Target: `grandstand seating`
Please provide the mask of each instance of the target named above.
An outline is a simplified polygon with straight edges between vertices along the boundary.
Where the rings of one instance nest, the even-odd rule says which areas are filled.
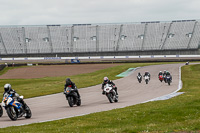
[[[99,24],[97,25],[93,24],[61,25],[54,25],[32,26],[0,26],[0,55],[14,54],[47,53],[65,53],[88,52],[97,52],[120,51],[146,51],[161,50],[194,49],[198,49],[200,42],[200,22],[195,20],[179,20],[181,21],[163,22],[149,22],[133,23],[111,24]]]

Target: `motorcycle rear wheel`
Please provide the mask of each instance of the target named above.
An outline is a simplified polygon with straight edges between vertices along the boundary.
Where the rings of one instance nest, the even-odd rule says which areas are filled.
[[[26,114],[25,118],[29,119],[30,117],[31,119],[32,113],[29,107],[26,105],[25,110],[26,110]]]
[[[77,102],[77,106],[80,106],[81,104],[81,100],[80,98]]]

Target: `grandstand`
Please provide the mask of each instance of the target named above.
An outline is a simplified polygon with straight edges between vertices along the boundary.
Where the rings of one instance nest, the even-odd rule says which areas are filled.
[[[153,55],[164,54],[200,54],[199,50],[200,46],[200,21],[196,20],[180,20],[176,21],[166,22],[155,21],[151,22],[131,23],[109,24],[84,24],[62,25],[22,26],[0,26],[0,57],[25,56],[56,56],[54,55],[63,56],[73,56],[96,55],[148,55],[155,54]]]

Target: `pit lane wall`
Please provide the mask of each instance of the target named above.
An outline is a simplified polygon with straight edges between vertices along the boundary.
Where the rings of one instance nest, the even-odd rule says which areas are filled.
[[[200,55],[140,55],[142,56],[138,55],[140,56],[91,56],[75,57],[18,57],[14,58],[16,57],[10,58],[0,58],[0,61],[24,61],[39,60],[37,61],[42,60],[69,60],[73,59],[78,60],[94,60],[111,59],[117,59],[115,60],[120,59],[147,59],[145,60],[154,59],[164,59],[162,60],[168,59],[172,59],[174,58],[180,61],[179,59],[184,58],[189,58],[187,59],[196,58],[198,60],[200,60]]]

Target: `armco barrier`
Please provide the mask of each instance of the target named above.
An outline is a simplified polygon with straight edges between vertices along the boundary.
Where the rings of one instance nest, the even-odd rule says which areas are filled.
[[[82,59],[80,60],[89,59],[129,59],[150,58],[150,59],[155,58],[200,58],[200,55],[140,55],[142,56],[138,55],[140,56],[94,56],[78,57],[32,57],[18,58],[20,57],[14,58],[0,58],[0,60],[5,61],[11,61],[28,60],[62,60],[71,59],[69,60],[74,59],[78,60]]]

